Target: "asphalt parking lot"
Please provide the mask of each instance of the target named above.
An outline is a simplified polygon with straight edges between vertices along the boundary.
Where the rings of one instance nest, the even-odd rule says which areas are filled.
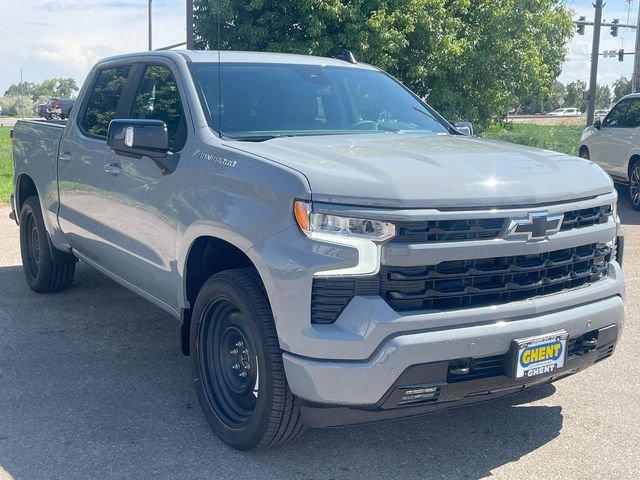
[[[208,428],[190,381],[190,362],[179,350],[177,324],[168,315],[81,263],[72,290],[60,294],[36,295],[27,288],[20,265],[17,226],[8,219],[8,209],[0,206],[0,480],[19,479],[228,479],[473,479],[487,477],[521,479],[640,479],[640,384],[636,340],[640,340],[638,320],[640,247],[640,214],[628,208],[628,198],[622,193],[620,208],[626,234],[625,269],[628,284],[627,321],[624,335],[613,358],[558,383],[495,402],[414,419],[346,428],[310,431],[296,443],[267,451],[244,454],[225,446]]]

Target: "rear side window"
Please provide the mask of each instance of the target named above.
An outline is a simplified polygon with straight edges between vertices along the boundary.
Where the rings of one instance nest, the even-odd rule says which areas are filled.
[[[640,127],[640,99],[634,99],[631,103],[627,111],[624,122],[624,127],[635,128]]]
[[[178,151],[182,149],[186,141],[187,131],[184,113],[176,81],[169,68],[159,65],[149,65],[146,69],[135,97],[131,114],[132,119],[151,119],[163,121],[167,127],[169,142],[170,151]]]
[[[622,127],[626,111],[629,106],[629,100],[623,100],[614,107],[610,112],[602,123],[602,127],[610,127],[608,128]]]
[[[84,131],[90,135],[106,138],[110,121],[115,118],[117,108],[120,97],[125,85],[131,66],[121,66],[103,70],[99,72],[87,102],[84,115],[81,124]]]

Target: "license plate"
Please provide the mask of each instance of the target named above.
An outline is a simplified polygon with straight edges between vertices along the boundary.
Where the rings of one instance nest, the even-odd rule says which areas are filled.
[[[563,367],[565,363],[568,334],[564,330],[543,335],[521,339],[514,340],[515,364],[513,370],[515,378],[530,378],[542,375],[551,375]]]

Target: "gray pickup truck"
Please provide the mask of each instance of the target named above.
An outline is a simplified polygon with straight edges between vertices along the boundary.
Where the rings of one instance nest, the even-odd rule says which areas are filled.
[[[222,440],[242,450],[290,441],[308,427],[334,426],[417,415],[499,397],[566,377],[612,355],[623,326],[625,287],[621,271],[622,241],[613,183],[599,166],[580,158],[476,138],[460,132],[404,86],[377,68],[345,59],[259,53],[175,51],[125,55],[101,61],[90,73],[66,124],[20,120],[13,131],[15,178],[13,206],[19,229],[27,285],[39,293],[70,288],[78,258],[170,313],[182,324],[182,350],[192,358],[194,387],[207,419]]]

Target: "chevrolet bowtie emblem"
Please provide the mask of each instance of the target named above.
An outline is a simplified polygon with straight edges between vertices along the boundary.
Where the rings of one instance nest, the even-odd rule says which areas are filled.
[[[541,240],[546,238],[550,235],[557,233],[560,229],[562,224],[563,218],[562,214],[550,216],[547,212],[537,212],[528,214],[528,218],[516,219],[511,219],[505,238],[523,237],[529,240]]]

